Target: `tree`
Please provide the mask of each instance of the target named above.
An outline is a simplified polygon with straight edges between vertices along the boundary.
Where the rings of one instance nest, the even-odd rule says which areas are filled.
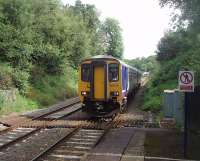
[[[74,6],[66,5],[65,7],[61,2],[61,0],[36,0],[32,1],[22,0],[0,0],[0,62],[8,64],[13,71],[12,76],[15,87],[20,88],[25,92],[28,83],[32,84],[40,78],[46,75],[51,76],[62,76],[67,69],[72,67],[75,71],[83,58],[103,53],[102,37],[113,38],[109,40],[110,47],[108,52],[121,58],[122,50],[121,30],[117,21],[109,20],[105,24],[105,33],[102,29],[102,23],[99,18],[99,13],[94,5],[84,4],[79,0],[77,0]],[[20,71],[23,75],[17,76]]]
[[[71,29],[73,36],[70,38],[74,39],[74,42],[78,43],[73,43],[70,45],[72,48],[69,58],[70,62],[74,68],[77,68],[80,63],[80,62],[84,57],[88,57],[88,56],[101,54],[103,50],[102,51],[101,42],[100,31],[101,23],[99,18],[99,14],[95,6],[94,5],[84,4],[79,0],[77,0],[74,6],[71,6],[65,9],[68,11],[68,16],[71,15],[72,19],[71,21],[77,20],[74,23],[77,25],[72,27]],[[73,41],[69,41],[72,42],[73,42]]]
[[[156,59],[156,56],[150,56],[146,58],[145,57],[133,59],[131,60],[125,60],[125,62],[126,62],[130,65],[142,71],[143,72],[147,71],[154,74],[159,68],[158,63]]]
[[[174,18],[177,19],[178,17],[178,21],[180,26],[184,26],[186,24],[189,26],[196,26],[198,30],[198,31],[200,30],[198,26],[200,25],[200,20],[199,22],[200,16],[200,1],[198,0],[159,0],[160,4],[161,7],[168,6],[172,7],[181,11],[181,14],[177,15],[175,11]]]
[[[103,34],[102,38],[104,45],[105,51],[104,51],[106,55],[111,55],[118,58],[122,58],[123,54],[123,46],[122,35],[121,31],[122,31],[117,20],[111,18],[107,18],[103,24],[102,26],[102,30]]]

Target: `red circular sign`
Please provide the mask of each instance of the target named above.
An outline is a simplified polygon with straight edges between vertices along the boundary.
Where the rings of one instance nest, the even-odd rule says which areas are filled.
[[[192,73],[188,72],[183,72],[182,74],[181,72],[180,79],[181,83],[186,84],[191,84],[193,80],[193,76]]]

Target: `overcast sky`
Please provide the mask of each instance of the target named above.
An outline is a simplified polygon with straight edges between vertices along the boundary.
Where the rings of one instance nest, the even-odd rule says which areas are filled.
[[[155,55],[156,46],[159,40],[167,29],[169,25],[170,17],[170,10],[166,8],[162,10],[159,5],[158,0],[81,0],[83,3],[94,4],[101,14],[101,20],[105,19],[106,17],[110,17],[114,18],[118,20],[123,31],[122,35],[124,44],[124,57],[128,59],[132,59],[138,57],[146,57],[150,55]],[[74,4],[75,0],[61,0],[65,3]]]

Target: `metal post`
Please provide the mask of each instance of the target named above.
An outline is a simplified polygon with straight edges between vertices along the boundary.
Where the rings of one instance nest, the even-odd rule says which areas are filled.
[[[187,158],[187,153],[188,139],[188,94],[189,93],[185,92],[185,106],[184,104],[185,108],[185,111],[184,109],[185,113],[184,128],[184,158]]]

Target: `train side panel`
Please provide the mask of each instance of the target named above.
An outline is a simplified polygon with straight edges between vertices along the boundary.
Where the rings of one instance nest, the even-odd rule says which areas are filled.
[[[137,70],[124,65],[122,65],[122,93],[123,97],[127,97],[128,95],[133,93],[134,94],[140,85],[141,77],[141,73]]]

